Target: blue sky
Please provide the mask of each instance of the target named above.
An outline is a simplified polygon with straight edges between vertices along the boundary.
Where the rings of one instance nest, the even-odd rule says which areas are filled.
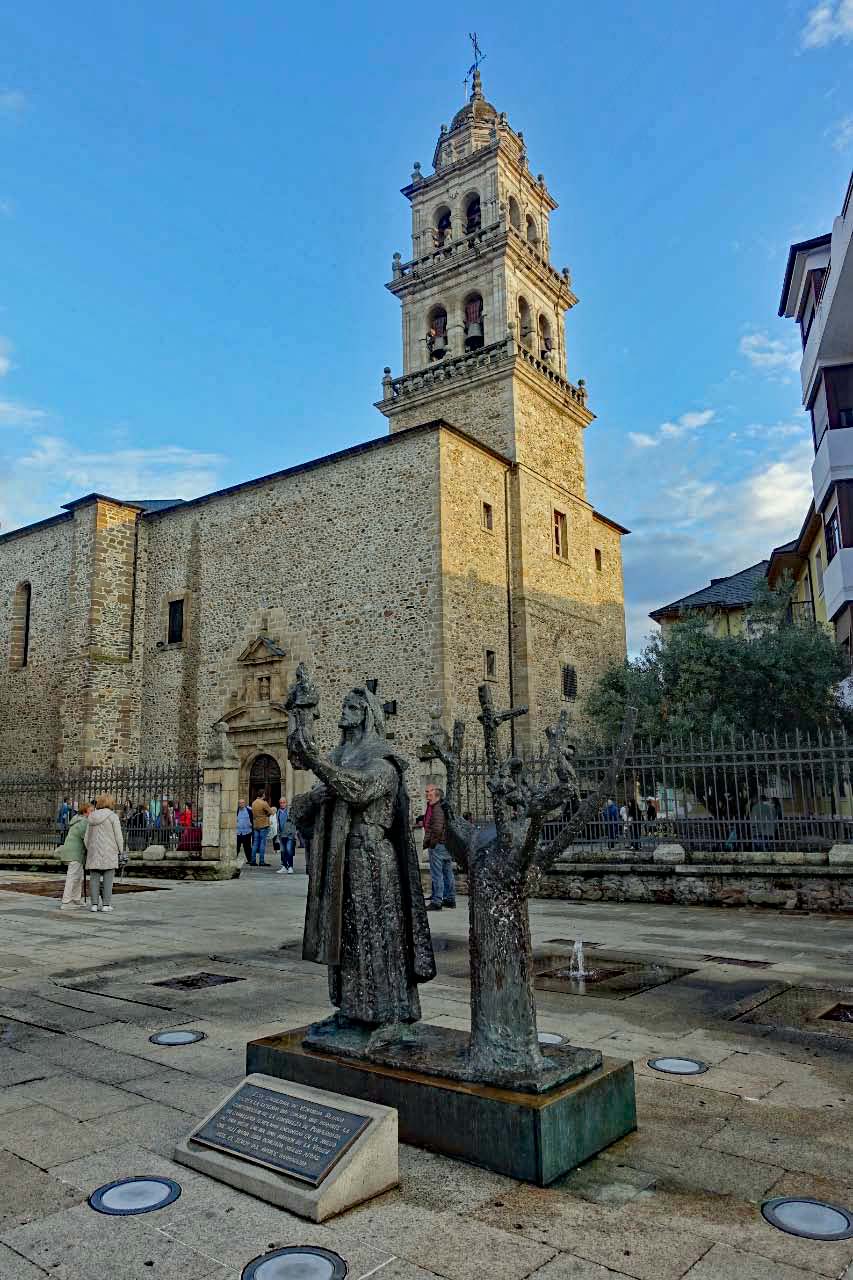
[[[383,288],[394,249],[409,255],[409,206],[399,194],[417,158],[427,171],[439,126],[461,105],[470,28],[480,31],[485,95],[525,133],[533,172],[542,171],[561,206],[551,220],[554,265],[570,265],[580,304],[568,318],[569,373],[586,381],[597,420],[587,433],[589,498],[635,532],[625,542],[625,578],[632,645],[649,629],[647,610],[763,557],[797,529],[809,499],[810,440],[800,411],[795,328],[776,315],[788,245],[832,228],[853,162],[853,0],[721,0],[699,7],[672,0],[555,3],[520,22],[518,5],[496,0],[485,15],[390,4],[290,6],[268,0],[125,0],[124,4],[33,0],[5,11],[0,59],[0,521],[5,530],[55,512],[61,502],[94,488],[122,497],[187,497],[383,434],[386,422],[373,408],[385,363],[400,371],[399,305]]]

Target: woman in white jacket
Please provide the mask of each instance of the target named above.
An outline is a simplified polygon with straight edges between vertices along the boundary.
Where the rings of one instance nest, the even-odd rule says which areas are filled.
[[[114,874],[119,865],[119,858],[124,850],[123,835],[119,819],[114,810],[114,801],[110,795],[101,795],[96,798],[94,811],[89,814],[84,840],[87,852],[86,869],[90,878],[90,890],[89,899],[92,911],[112,911],[111,899]]]

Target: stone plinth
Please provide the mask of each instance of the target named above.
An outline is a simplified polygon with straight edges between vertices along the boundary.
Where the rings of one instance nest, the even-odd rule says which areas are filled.
[[[218,1105],[193,1132],[200,1133],[214,1119],[228,1100],[249,1084],[298,1100],[364,1117],[369,1123],[317,1185],[273,1168],[194,1141],[192,1135],[178,1143],[173,1155],[175,1160],[226,1184],[315,1222],[320,1222],[396,1186],[399,1180],[398,1165],[397,1115],[388,1107],[261,1074],[251,1074]]]
[[[250,1042],[247,1047],[247,1070],[318,1085],[351,1098],[362,1098],[397,1109],[400,1140],[540,1185],[546,1185],[637,1128],[632,1062],[608,1059],[581,1078],[538,1095],[458,1081],[304,1048],[305,1027]]]

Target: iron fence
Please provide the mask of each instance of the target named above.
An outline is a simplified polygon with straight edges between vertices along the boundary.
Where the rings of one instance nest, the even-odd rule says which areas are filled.
[[[50,851],[62,843],[71,818],[83,803],[103,794],[111,795],[121,821],[127,850],[141,850],[150,844],[162,845],[169,852],[187,854],[201,850],[203,772],[198,764],[185,762],[171,765],[131,767],[98,767],[55,771],[50,773],[0,773],[0,853],[21,849]]]
[[[613,794],[580,835],[578,844],[613,851],[615,856],[650,856],[656,844],[672,841],[688,849],[735,855],[738,851],[823,850],[838,842],[853,843],[853,739],[841,730],[815,734],[672,738],[656,743],[635,738]],[[486,761],[481,751],[469,751],[462,756],[457,796],[451,798],[459,811],[480,824],[491,820]],[[575,759],[580,799],[594,791],[607,776],[614,757],[614,747],[578,740]],[[536,777],[548,766],[545,748],[521,757],[525,767]],[[570,814],[571,809],[548,822],[548,833],[555,833]]]

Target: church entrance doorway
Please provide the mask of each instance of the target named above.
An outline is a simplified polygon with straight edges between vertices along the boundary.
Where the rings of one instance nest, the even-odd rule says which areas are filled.
[[[269,803],[274,806],[278,805],[282,791],[280,767],[275,759],[271,756],[263,754],[255,758],[251,766],[249,782],[249,799],[250,803],[259,796],[265,796]]]

